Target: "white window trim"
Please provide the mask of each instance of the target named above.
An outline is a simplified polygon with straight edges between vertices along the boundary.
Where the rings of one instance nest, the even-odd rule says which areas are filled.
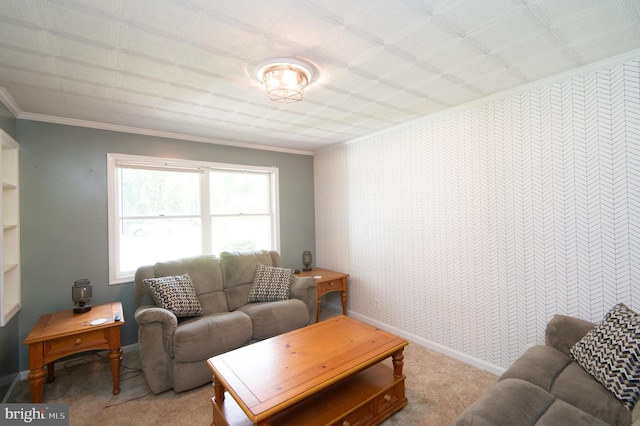
[[[123,162],[148,166],[156,166],[164,168],[173,166],[177,168],[200,168],[204,170],[214,169],[225,170],[266,172],[270,174],[271,179],[273,215],[272,226],[275,250],[280,251],[280,229],[279,198],[279,171],[277,167],[270,167],[209,162],[123,154],[113,153],[107,153],[108,201],[108,233],[109,255],[109,284],[112,285],[132,282],[135,274],[127,275],[118,275],[116,260],[118,256],[118,228],[116,218],[118,207],[118,201],[116,197],[116,178],[115,173],[117,163]],[[203,219],[203,237],[209,240],[203,242],[204,250],[211,250],[210,233],[210,220],[207,216],[208,221]],[[203,179],[202,192],[202,203],[208,213],[209,197],[208,179]],[[209,229],[208,234],[205,229]]]

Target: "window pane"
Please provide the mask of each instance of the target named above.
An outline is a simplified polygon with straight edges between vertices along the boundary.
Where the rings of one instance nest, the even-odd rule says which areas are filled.
[[[165,171],[129,168],[121,168],[121,186],[122,216],[126,216],[195,215],[200,214],[200,174],[181,171]]]
[[[210,188],[211,214],[269,214],[271,194],[270,185],[270,175],[265,173],[257,173],[230,171],[211,171],[210,176]]]
[[[272,249],[270,218],[267,216],[242,216],[240,217],[220,217],[212,218],[212,245],[213,253],[219,253],[223,251]]]
[[[170,219],[164,218],[162,219],[136,220],[122,220],[120,239],[120,271],[134,271],[140,266],[155,263],[159,261],[173,259],[200,254],[202,250],[201,233],[201,219]]]

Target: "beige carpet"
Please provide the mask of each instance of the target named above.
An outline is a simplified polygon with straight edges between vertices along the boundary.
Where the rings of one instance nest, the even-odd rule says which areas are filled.
[[[212,420],[211,399],[213,395],[213,387],[208,385],[180,394],[168,391],[156,396],[150,393],[140,369],[138,351],[124,353],[121,372],[121,393],[115,397],[111,393],[112,387],[110,369],[105,353],[91,354],[85,357],[62,363],[56,371],[56,380],[52,383],[45,383],[43,401],[54,403],[70,403],[70,425],[118,425],[210,425]],[[408,403],[406,407],[384,422],[383,425],[419,426],[424,425],[449,425],[454,418],[498,380],[494,375],[411,342],[404,351],[404,367]],[[7,402],[30,402],[30,393],[27,379],[17,383]]]

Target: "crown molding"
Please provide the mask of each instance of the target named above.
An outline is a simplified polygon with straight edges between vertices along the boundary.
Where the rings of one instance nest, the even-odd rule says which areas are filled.
[[[313,156],[313,152],[309,151],[285,148],[266,145],[239,142],[193,135],[127,126],[84,120],[75,119],[34,113],[24,112],[5,88],[0,87],[0,100],[10,111],[17,119],[43,122],[103,130],[162,138],[181,140],[250,149],[285,153],[301,155]]]
[[[0,102],[2,102],[17,119],[23,112],[19,106],[12,97],[9,93],[4,87],[0,87]]]

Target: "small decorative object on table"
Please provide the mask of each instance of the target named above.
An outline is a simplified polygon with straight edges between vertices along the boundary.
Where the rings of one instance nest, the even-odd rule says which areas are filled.
[[[302,271],[307,271],[305,272],[311,271],[312,255],[310,251],[303,251],[302,258],[302,262],[304,266]]]
[[[72,299],[77,306],[73,309],[73,313],[77,314],[89,312],[91,310],[91,306],[89,303],[92,296],[92,286],[89,279],[80,279],[75,281],[72,290]]]

